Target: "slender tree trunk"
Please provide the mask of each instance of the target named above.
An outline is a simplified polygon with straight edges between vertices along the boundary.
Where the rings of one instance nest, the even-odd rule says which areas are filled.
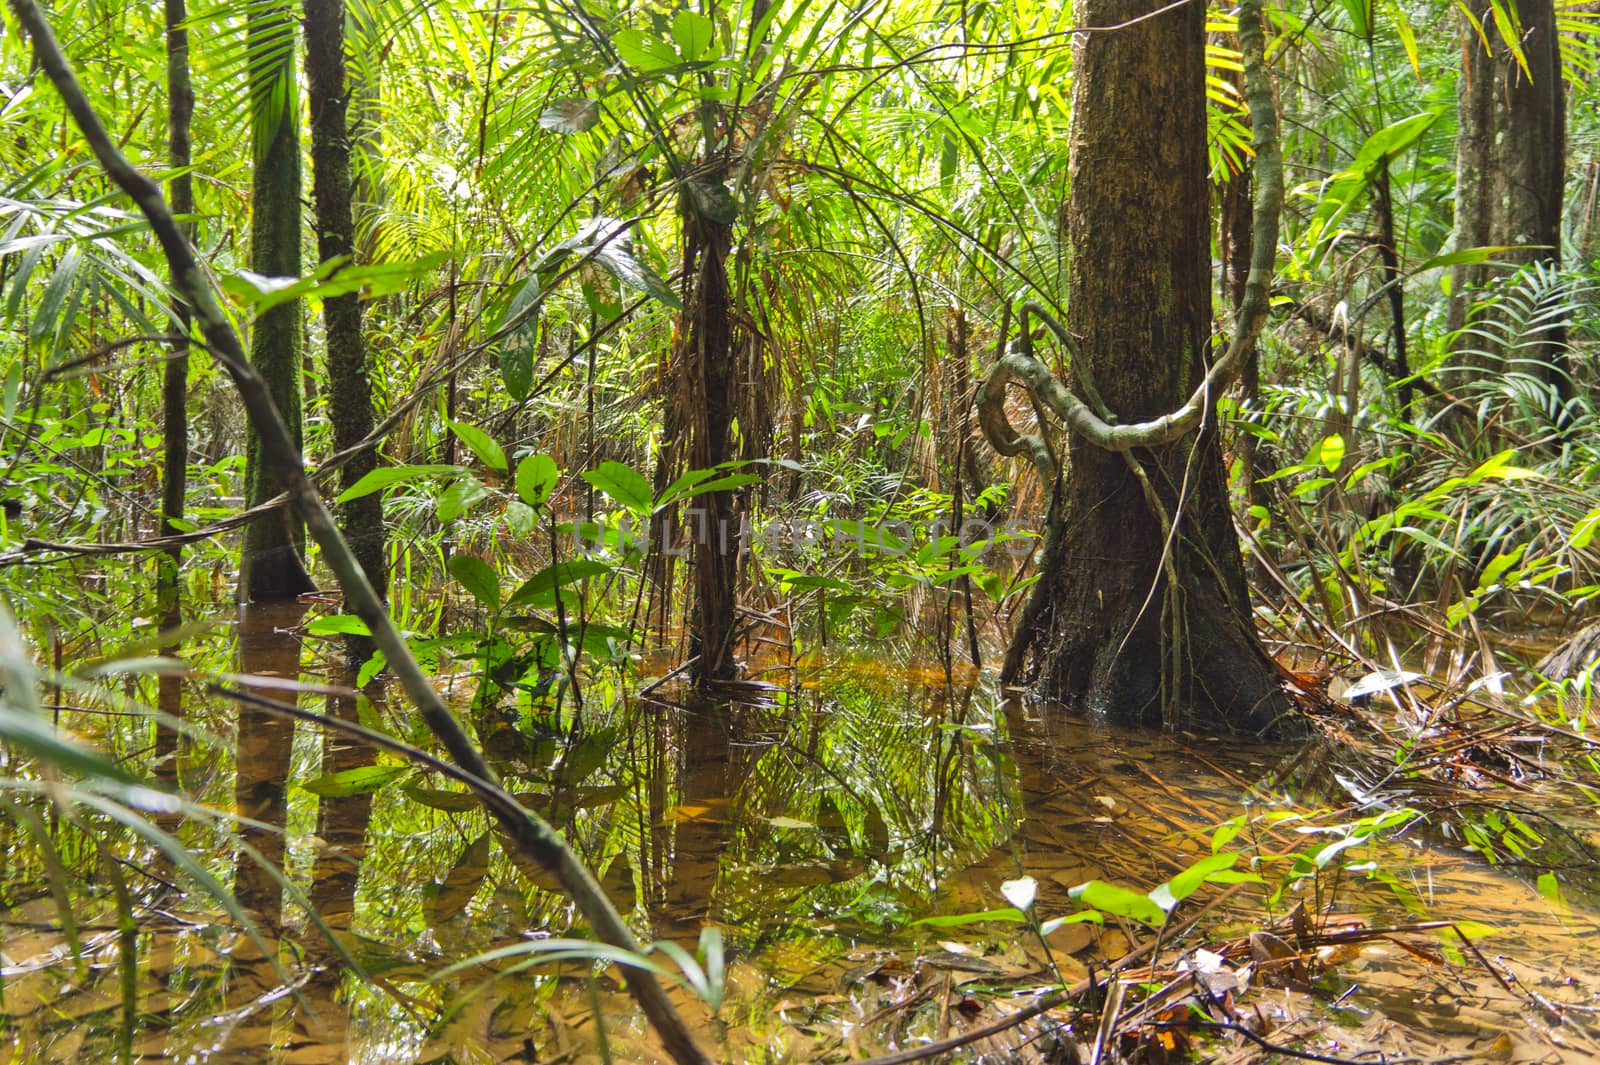
[[[298,277],[301,273],[301,172],[298,95],[294,58],[296,29],[291,9],[279,1],[249,5],[246,31],[251,63],[253,174],[251,270],[269,277]],[[303,562],[305,531],[293,508],[285,506],[251,523],[245,531],[239,593],[247,602],[291,599],[314,588]],[[252,330],[250,359],[266,381],[296,449],[303,450],[301,393],[302,313],[298,300],[272,308],[258,317]],[[285,490],[262,455],[259,437],[253,426],[247,428],[246,506],[257,506]]]
[[[163,427],[162,536],[176,535],[185,510],[188,439],[186,400],[188,372],[189,309],[175,296],[174,313],[169,327],[175,339],[163,370]],[[168,106],[168,165],[176,172],[168,187],[173,212],[181,217],[194,213],[192,180],[187,171],[191,161],[190,124],[194,105],[189,68],[185,0],[165,0]],[[162,628],[171,632],[182,625],[180,582],[181,547],[173,546],[159,558],[157,596]],[[178,735],[174,730],[158,725],[155,738],[155,760],[158,774],[175,784]],[[175,716],[181,713],[181,677],[165,672],[158,678],[158,705],[163,712]],[[184,237],[193,242],[193,223],[184,223]]]
[[[1524,70],[1499,34],[1486,2],[1477,2],[1474,9],[1491,46],[1487,52],[1477,30],[1462,16],[1462,73],[1458,85],[1459,125],[1457,149],[1455,246],[1460,249],[1484,246],[1522,246],[1526,249],[1497,253],[1497,261],[1521,264],[1537,261],[1559,263],[1565,152],[1565,105],[1558,36],[1552,0],[1511,0],[1522,27],[1521,47],[1528,67]],[[1466,324],[1472,298],[1492,278],[1490,265],[1469,263],[1454,268],[1447,325],[1456,331]],[[1487,371],[1498,371],[1501,353],[1482,335],[1464,337],[1457,345],[1481,353],[1470,361]],[[1565,339],[1553,331],[1544,338],[1544,351],[1532,354],[1547,366],[1547,378],[1565,388],[1558,351]]]
[[[355,255],[355,231],[352,201],[351,142],[347,121],[347,89],[344,53],[344,6],[342,0],[304,0],[311,121],[313,185],[319,256],[322,261]],[[328,353],[329,409],[335,452],[354,446],[373,431],[374,416],[359,294],[352,293],[323,300],[323,310]],[[376,593],[385,597],[387,589],[384,518],[380,493],[372,493],[340,505],[341,528]],[[342,484],[347,489],[377,465],[376,451],[368,449],[349,461],[341,471]],[[370,657],[370,639],[354,638],[348,648],[353,658]]]
[[[1040,580],[1048,595],[1020,638],[1032,641],[1041,693],[1129,723],[1198,723],[1253,731],[1271,727],[1288,708],[1276,668],[1255,634],[1213,417],[1197,432],[1166,446],[1114,454],[1072,434],[1059,527]],[[1205,374],[1211,326],[1203,8],[1185,4],[1118,31],[1086,35],[1075,57],[1068,228],[1071,325],[1081,351],[1078,390],[1086,372],[1108,411],[1124,424],[1156,417],[1181,405]],[[1106,26],[1152,15],[1161,0],[1078,0],[1078,25]]]

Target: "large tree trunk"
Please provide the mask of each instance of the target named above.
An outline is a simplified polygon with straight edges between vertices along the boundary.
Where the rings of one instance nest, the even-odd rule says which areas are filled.
[[[294,71],[295,25],[289,9],[281,3],[251,4],[247,18],[247,46],[251,54],[253,174],[251,270],[270,277],[298,277],[301,272],[301,165],[298,128],[298,89]],[[305,543],[304,529],[293,508],[285,506],[250,523],[244,536],[239,594],[246,602],[289,599],[314,589],[302,561]],[[303,447],[301,400],[302,316],[298,300],[275,307],[258,317],[251,334],[250,358],[266,382],[297,451]],[[257,506],[285,490],[262,457],[259,437],[253,425],[247,428],[246,506]]]
[[[1254,731],[1272,726],[1288,708],[1276,667],[1262,649],[1254,629],[1212,416],[1199,431],[1158,449],[1113,453],[1073,434],[1062,503],[1041,583],[1045,597],[1024,638],[1032,641],[1041,693],[1130,723],[1197,723]],[[1075,61],[1068,217],[1070,320],[1087,371],[1107,409],[1123,424],[1157,417],[1181,405],[1204,375],[1211,333],[1210,260],[1204,73],[1204,10],[1186,4],[1127,28],[1083,37]],[[1109,26],[1145,16],[1162,6],[1159,0],[1080,0],[1078,25]],[[1160,506],[1149,500],[1132,463],[1141,468]]]
[[[727,267],[732,241],[732,225],[711,217],[689,196],[685,196],[685,272],[695,279],[687,311],[689,320],[680,357],[688,388],[679,395],[687,401],[690,426],[689,466],[705,470],[734,458],[730,439],[737,396],[732,339],[731,303]],[[698,659],[693,674],[700,684],[733,678],[737,671],[733,653],[736,618],[738,531],[732,491],[717,491],[698,497],[690,509],[691,519],[686,533],[694,543],[695,604],[692,650]],[[720,187],[725,169],[718,163],[710,174],[710,183]]]
[[[1461,17],[1463,67],[1458,86],[1459,124],[1457,155],[1455,247],[1524,246],[1495,256],[1499,263],[1559,262],[1565,151],[1565,106],[1558,37],[1552,0],[1512,0],[1523,30],[1520,43],[1528,68],[1524,70],[1499,34],[1486,2],[1475,3],[1475,12],[1491,47],[1487,52],[1477,29]],[[1470,263],[1454,268],[1447,325],[1454,331],[1466,324],[1473,296],[1492,278],[1493,266]],[[1484,335],[1464,337],[1457,347],[1474,349],[1479,355],[1469,361],[1487,370],[1499,370],[1497,349]],[[1531,353],[1548,367],[1545,377],[1560,384],[1566,379],[1558,373],[1562,337],[1553,333],[1544,337],[1543,353]]]
[[[342,0],[306,0],[304,8],[312,134],[313,190],[320,257],[323,262],[355,254],[355,229],[352,201],[351,142],[347,122],[344,46],[344,6]],[[328,353],[329,409],[335,452],[355,446],[373,431],[374,416],[359,293],[325,298],[323,308]],[[371,493],[340,505],[341,529],[375,592],[386,596],[385,533],[381,493]],[[341,484],[348,489],[377,465],[377,454],[370,448],[351,459],[341,470]],[[348,648],[354,659],[371,656],[370,639],[353,637]]]

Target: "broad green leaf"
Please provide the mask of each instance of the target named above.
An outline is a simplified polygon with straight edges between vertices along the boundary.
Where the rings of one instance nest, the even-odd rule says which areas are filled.
[[[726,966],[725,949],[721,929],[713,925],[702,928],[697,953],[704,961],[704,968],[707,984],[706,1000],[715,1014],[720,1007],[725,988],[725,970]]]
[[[686,478],[682,478],[665,492],[657,504],[657,509],[704,494],[728,490],[761,481],[760,474],[743,473],[719,477],[678,488]]]
[[[306,631],[312,636],[350,635],[363,636],[372,636],[367,623],[355,615],[330,615],[313,620],[306,627]]]
[[[1337,225],[1344,216],[1363,202],[1368,190],[1384,164],[1412,146],[1440,117],[1442,111],[1431,111],[1410,116],[1375,132],[1363,143],[1350,167],[1328,179],[1321,187],[1321,193],[1308,235],[1314,248],[1311,264],[1314,268],[1329,247]]]
[[[513,298],[507,309],[505,322],[516,322],[500,343],[499,364],[502,380],[511,398],[519,403],[526,399],[532,387],[534,358],[539,328],[539,313],[529,309],[538,304],[540,283],[537,276],[529,279]]]
[[[545,129],[564,134],[582,133],[590,129],[599,121],[600,111],[597,101],[581,98],[568,98],[553,102],[540,113],[539,125]]]
[[[1469,476],[1469,480],[1475,483],[1480,480],[1489,478],[1507,480],[1537,479],[1539,475],[1535,470],[1509,464],[1516,454],[1515,450],[1507,449],[1495,455],[1475,469]]]
[[[1571,549],[1580,550],[1588,547],[1600,529],[1600,506],[1589,512],[1575,524],[1569,541]]]
[[[355,768],[323,776],[303,783],[300,788],[323,798],[340,798],[371,793],[411,771],[408,766],[388,764],[377,764]]]
[[[1238,859],[1238,855],[1233,853],[1216,853],[1204,857],[1149,893],[1149,897],[1164,911],[1169,912],[1180,902],[1191,895],[1215,875],[1231,869]]]
[[[475,477],[469,474],[453,482],[438,499],[435,508],[438,519],[443,522],[451,522],[466,510],[489,496],[489,489]]]
[[[679,52],[686,61],[692,62],[699,61],[711,46],[715,36],[715,26],[710,18],[691,11],[681,10],[674,17],[672,23],[672,33]]]
[[[77,279],[82,253],[79,248],[71,248],[63,256],[47,284],[30,320],[28,332],[30,342],[38,343],[54,332],[65,298]]]
[[[1422,71],[1418,45],[1413,28],[1402,4],[1396,0],[1388,0],[1385,5],[1397,35],[1401,42],[1414,75],[1418,79],[1419,87],[1422,83]]]
[[[1498,583],[1507,571],[1519,562],[1524,554],[1528,545],[1524,543],[1515,547],[1512,551],[1498,554],[1486,566],[1478,583],[1479,589],[1486,589]]]
[[[570,583],[609,573],[612,567],[599,561],[587,559],[578,559],[547,566],[520,586],[505,604],[508,610],[554,604],[555,590]]]
[[[507,530],[517,539],[526,539],[531,535],[535,527],[536,515],[533,508],[519,500],[512,500],[507,504],[505,514]]]
[[[1453,928],[1469,940],[1476,940],[1500,933],[1500,929],[1482,922],[1470,920],[1458,920],[1453,923]],[[1443,934],[1447,930],[1441,929],[1439,934]]]
[[[380,467],[364,475],[353,485],[341,493],[335,500],[336,504],[359,498],[391,486],[426,478],[442,476],[464,472],[462,467],[454,465],[407,465]]]
[[[1362,833],[1353,833],[1352,835],[1334,842],[1320,849],[1313,857],[1313,862],[1317,869],[1323,869],[1336,857],[1345,851],[1360,845],[1370,842],[1370,837]]]
[[[386,668],[387,662],[382,651],[374,651],[372,655],[361,667],[356,680],[356,687],[363,688]]]
[[[552,458],[546,455],[529,455],[519,462],[516,474],[516,490],[522,502],[533,508],[541,507],[553,492],[559,478],[559,471]]]
[[[1165,912],[1149,896],[1105,881],[1091,880],[1072,889],[1069,894],[1074,901],[1112,915],[1139,921],[1150,926],[1160,926],[1165,919]]]
[[[482,463],[493,469],[504,471],[508,468],[504,453],[500,446],[488,433],[477,427],[456,421],[448,421],[449,426]]]
[[[488,564],[473,555],[457,554],[451,557],[448,566],[450,573],[482,604],[492,612],[499,610],[501,598],[501,588],[498,576]]]
[[[677,49],[667,41],[639,30],[629,28],[619,30],[612,36],[612,44],[623,61],[643,73],[652,73],[670,69],[680,65],[682,61]]]
[[[649,484],[643,476],[628,466],[609,460],[601,463],[598,469],[583,472],[581,476],[589,483],[619,504],[637,514],[648,514],[654,509],[652,505],[653,495]]]
[[[1373,31],[1372,8],[1372,0],[1341,0],[1341,5],[1350,19],[1356,36],[1364,40],[1372,36]]]
[[[1331,434],[1322,440],[1318,449],[1318,457],[1323,466],[1331,473],[1337,474],[1342,464],[1346,451],[1346,443],[1341,434]]]
[[[1363,174],[1369,179],[1373,176],[1379,163],[1390,160],[1416,143],[1442,115],[1443,111],[1429,111],[1416,114],[1391,124],[1377,131],[1365,141],[1357,153],[1354,164],[1351,169]]]
[[[781,582],[785,590],[825,589],[848,593],[853,591],[851,585],[837,578],[818,575],[786,575],[781,578]]]
[[[590,257],[625,285],[650,296],[671,310],[682,310],[682,302],[660,274],[636,256],[631,230],[626,223],[609,217],[599,216],[589,221],[572,240],[575,250]]]

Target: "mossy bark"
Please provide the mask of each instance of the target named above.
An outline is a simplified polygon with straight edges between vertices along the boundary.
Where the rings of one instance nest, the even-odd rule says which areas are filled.
[[[344,6],[341,0],[304,0],[312,142],[313,192],[320,260],[354,256],[355,228],[352,202],[351,141],[348,127],[346,75],[344,53]],[[359,294],[352,293],[323,300],[323,310],[328,357],[329,409],[335,452],[353,447],[372,432],[375,421]],[[385,533],[381,494],[372,493],[339,505],[341,530],[375,591],[386,596]],[[354,456],[341,470],[341,484],[347,489],[377,465],[377,454],[371,448]],[[354,639],[348,648],[354,658],[370,656],[370,640]]]
[[[298,277],[301,273],[301,166],[294,54],[295,21],[288,6],[271,3],[250,5],[247,21],[247,46],[255,59],[251,67],[253,171],[252,194],[251,270],[269,277]],[[305,536],[303,525],[292,507],[284,506],[249,524],[244,535],[239,592],[245,601],[288,600],[315,588],[303,564]],[[303,326],[301,305],[297,301],[276,306],[258,317],[251,334],[250,359],[265,381],[298,453],[303,447],[301,388]],[[286,490],[261,453],[261,442],[253,425],[246,433],[246,506],[257,506]]]
[[[1163,446],[1113,453],[1075,433],[1070,439],[1067,481],[1041,584],[1047,591],[1030,632],[1039,693],[1127,722],[1203,725],[1253,731],[1272,728],[1289,708],[1276,667],[1260,646],[1253,622],[1212,413],[1199,430]],[[1106,409],[1122,424],[1156,418],[1182,404],[1205,375],[1211,335],[1210,256],[1205,104],[1204,10],[1187,4],[1115,32],[1088,34],[1076,46],[1070,163],[1072,196],[1068,208],[1070,321],[1086,371]],[[1079,0],[1077,24],[1106,27],[1149,15],[1163,5],[1157,0]],[[1079,374],[1079,395],[1094,403]]]

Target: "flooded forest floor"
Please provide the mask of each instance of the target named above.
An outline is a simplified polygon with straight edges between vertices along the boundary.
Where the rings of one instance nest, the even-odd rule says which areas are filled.
[[[581,711],[528,724],[471,711],[472,675],[441,675],[510,790],[566,833],[644,941],[670,945],[653,953],[706,1048],[728,1062],[965,1061],[1591,1061],[1600,1058],[1600,949],[1592,740],[1489,691],[1441,691],[1415,675],[1376,671],[1330,699],[1325,676],[1295,676],[1319,734],[1308,744],[1265,746],[1212,737],[1122,731],[994,690],[991,681],[881,650],[869,659],[838,650],[774,668],[726,702],[695,700],[668,678],[647,688],[602,670],[585,679]],[[564,946],[577,918],[547,876],[507,849],[473,798],[430,772],[185,683],[182,738],[106,700],[57,690],[59,721],[157,780],[181,782],[195,809],[147,805],[153,822],[180,840],[195,869],[153,841],[107,856],[94,819],[7,819],[0,1062],[643,1062],[662,1056],[622,988],[622,969]],[[376,689],[352,693],[332,673],[336,642],[307,635],[306,607],[252,608],[202,638],[191,671],[421,742],[422,727]],[[187,887],[199,874],[231,886],[239,912]],[[155,704],[156,677],[132,671],[120,694]],[[63,868],[104,869],[84,884]]]

